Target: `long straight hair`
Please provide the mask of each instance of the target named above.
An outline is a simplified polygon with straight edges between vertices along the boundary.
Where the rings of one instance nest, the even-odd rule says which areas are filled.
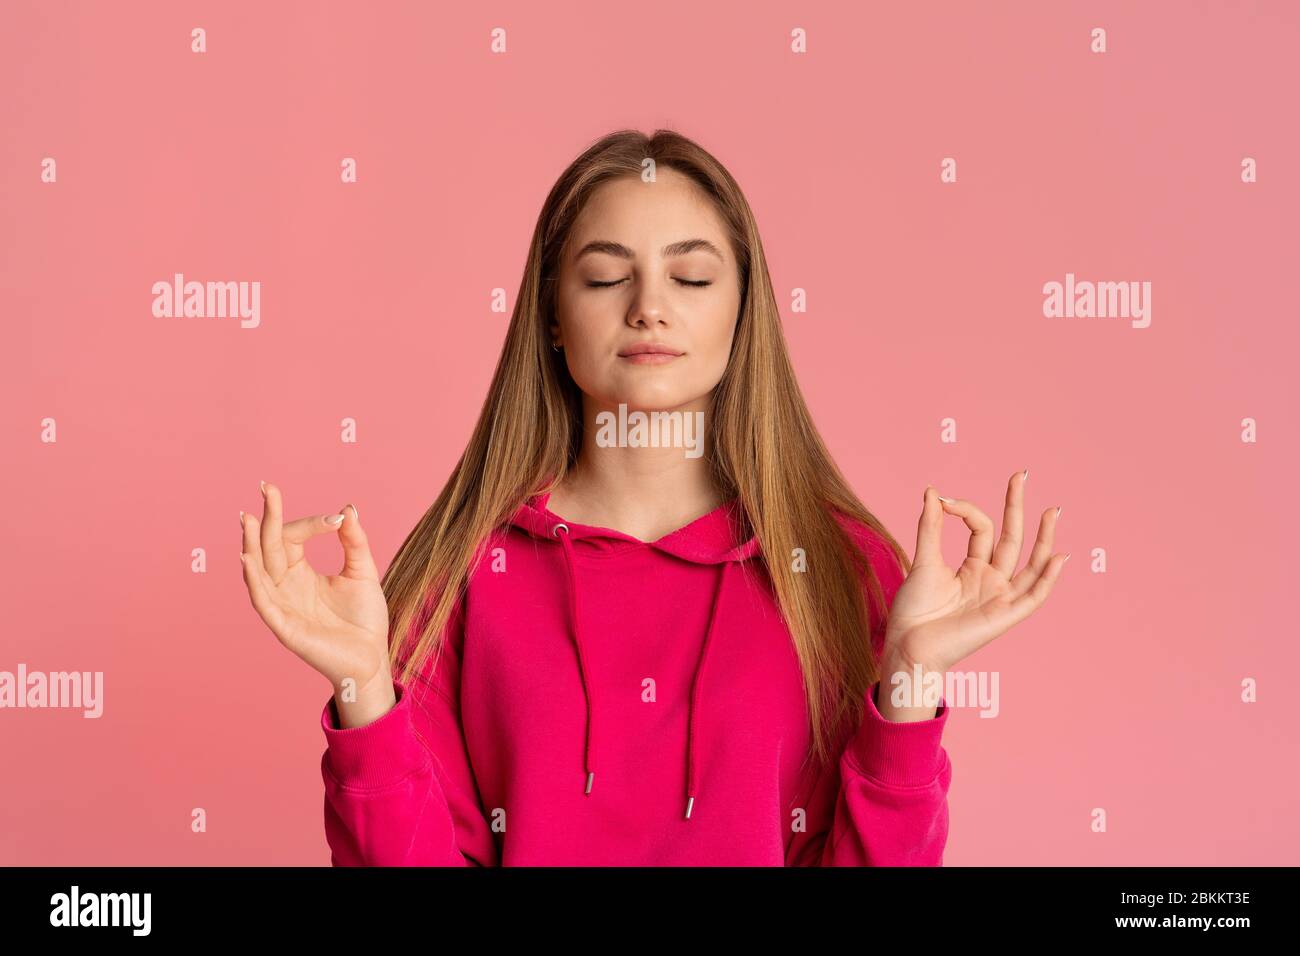
[[[548,326],[555,314],[559,266],[572,226],[597,186],[619,177],[642,176],[647,159],[688,176],[712,200],[727,227],[740,272],[741,302],[729,363],[709,402],[711,478],[723,500],[738,499],[746,531],[756,536],[780,612],[790,632],[804,677],[813,755],[826,760],[844,720],[855,726],[864,714],[866,691],[878,679],[879,665],[869,639],[871,624],[863,582],[881,622],[887,610],[875,571],[832,514],[833,510],[878,532],[906,572],[911,570],[906,552],[852,492],[819,436],[798,386],[781,329],[781,321],[754,216],[737,182],[711,154],[676,131],[620,130],[601,138],[574,160],[553,185],[537,220],[512,317],[485,401],[470,440],[441,493],[402,544],[381,582],[390,612],[390,662],[398,679],[407,682],[442,645],[444,632],[487,540],[532,495],[552,490],[573,466],[582,442],[582,397],[565,364],[564,353],[550,349]],[[796,572],[789,558],[797,547],[805,552],[807,573]]]

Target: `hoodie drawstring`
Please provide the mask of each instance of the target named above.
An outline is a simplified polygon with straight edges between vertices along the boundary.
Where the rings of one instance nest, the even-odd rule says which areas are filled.
[[[695,726],[703,679],[703,674],[711,641],[719,615],[722,593],[730,566],[730,562],[724,561],[720,570],[709,622],[693,681],[691,702],[688,718],[687,759],[687,799],[685,817],[689,820],[695,799],[696,785]]]
[[[573,548],[567,524],[559,523],[552,528],[552,534],[560,541],[565,560],[569,597],[569,612],[587,706],[584,766],[586,773],[585,794],[590,794],[594,780],[593,752],[594,748],[593,687],[580,632],[578,605],[578,591]],[[703,675],[708,653],[719,616],[721,597],[731,562],[723,560],[710,613],[710,619],[693,678],[689,710],[686,752],[687,773],[685,818],[689,819],[695,802],[697,779],[695,747],[696,731],[696,719],[703,683]]]

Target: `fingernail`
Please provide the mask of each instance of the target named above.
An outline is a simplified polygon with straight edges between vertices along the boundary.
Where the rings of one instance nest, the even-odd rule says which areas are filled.
[[[1029,470],[1027,467],[1024,471],[1023,476],[1023,480],[1027,481]]]
[[[264,481],[259,480],[260,489],[263,496],[266,497],[266,485]]]
[[[352,508],[354,515],[354,519],[359,522],[359,513],[357,508],[354,503],[349,506]]]
[[[326,523],[337,527],[344,519],[344,515],[339,514],[329,516],[324,519]]]
[[[1056,510],[1058,519],[1063,509],[1063,506],[1059,506]]]
[[[1065,559],[1065,561],[1068,561],[1070,557],[1070,553],[1067,553]]]
[[[241,564],[246,563],[246,558],[245,554],[241,552],[240,555]]]
[[[245,513],[240,509],[239,514],[240,518],[239,519],[242,528],[244,525]]]
[[[951,502],[953,499],[946,497],[940,495],[939,497],[938,495],[939,500],[946,502]]]

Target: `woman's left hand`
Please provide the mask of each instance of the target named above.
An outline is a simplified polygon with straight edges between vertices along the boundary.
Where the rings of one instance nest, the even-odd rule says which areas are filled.
[[[1069,554],[1052,554],[1055,527],[1061,508],[1053,507],[1042,513],[1036,541],[1026,565],[1016,573],[1022,547],[1022,512],[1026,472],[1016,472],[1009,481],[1001,536],[994,546],[994,522],[972,502],[962,499],[943,500],[932,486],[926,487],[912,568],[896,594],[890,609],[882,658],[882,681],[887,682],[892,671],[944,672],[1033,613],[1048,597]],[[944,515],[960,516],[971,531],[967,556],[956,572],[945,565],[940,546]],[[880,699],[889,695],[883,687]]]

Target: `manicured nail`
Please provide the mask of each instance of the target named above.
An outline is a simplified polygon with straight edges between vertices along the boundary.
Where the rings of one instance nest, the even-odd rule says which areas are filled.
[[[354,520],[359,521],[359,513],[354,503],[349,506],[352,508],[354,515]]]
[[[244,525],[245,514],[241,509],[239,513],[241,527],[245,526]]]
[[[939,497],[938,495],[939,500],[946,502],[950,502],[954,500],[953,499],[946,497],[940,495]]]
[[[1030,469],[1026,468],[1023,473],[1023,481],[1027,481],[1029,470]]]
[[[1067,553],[1065,559],[1065,561],[1068,561],[1070,557],[1070,553]]]
[[[344,519],[344,515],[339,514],[329,516],[324,519],[326,523],[337,527]]]
[[[1058,519],[1063,509],[1063,506],[1058,506],[1057,510],[1056,508],[1057,514]]]

